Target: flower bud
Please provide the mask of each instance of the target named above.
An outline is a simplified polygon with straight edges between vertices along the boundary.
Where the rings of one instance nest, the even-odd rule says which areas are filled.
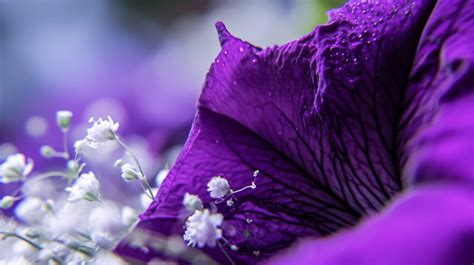
[[[196,195],[190,194],[191,193],[186,193],[183,199],[183,204],[188,211],[192,213],[194,213],[194,211],[203,209],[203,204],[201,199]]]
[[[26,228],[23,232],[27,237],[32,238],[37,238],[41,235],[40,234],[36,229],[29,227],[30,228]]]
[[[141,175],[137,167],[131,164],[127,164],[129,163],[125,164],[121,167],[122,172],[121,177],[127,182],[135,180],[140,178]]]
[[[30,159],[27,160],[23,154],[19,153],[8,156],[6,160],[3,164],[0,164],[0,183],[8,183],[20,181],[21,179],[25,177],[32,171],[33,167],[33,161]]]
[[[71,121],[73,114],[72,112],[64,110],[60,111],[57,111],[56,116],[56,120],[57,124],[64,132],[68,131],[69,127],[70,127]]]
[[[215,176],[217,177],[214,177],[209,181],[207,185],[208,187],[207,191],[211,193],[210,194],[211,198],[216,198],[218,199],[223,198],[231,193],[230,185],[226,179],[220,176]]]
[[[70,172],[77,173],[80,167],[78,162],[75,160],[69,160],[67,163],[67,168]]]
[[[15,200],[15,198],[11,196],[5,196],[5,198],[4,196],[0,202],[0,208],[5,209],[6,209],[10,208],[13,204]]]
[[[49,158],[53,157],[56,152],[52,147],[48,145],[45,145],[41,147],[40,152],[43,157],[48,158]]]

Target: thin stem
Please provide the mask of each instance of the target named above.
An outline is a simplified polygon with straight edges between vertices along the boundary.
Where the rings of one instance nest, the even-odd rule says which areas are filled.
[[[6,236],[7,237],[15,237],[19,239],[24,241],[29,244],[35,248],[39,250],[43,249],[43,247],[36,243],[16,233],[4,231],[0,231],[0,234],[2,234]]]
[[[116,141],[124,148],[126,152],[128,152],[134,161],[138,168],[140,172],[140,181],[141,181],[145,191],[148,191],[148,195],[154,202],[155,200],[155,198],[151,187],[148,182],[146,178],[143,170],[137,158],[134,154],[126,145],[123,141],[122,142],[118,136],[117,135],[116,140]]]
[[[41,180],[52,177],[62,177],[68,179],[70,178],[70,175],[66,173],[59,171],[53,171],[49,172],[37,175],[33,178],[26,179],[21,187],[20,187],[13,192],[12,196],[14,196],[20,192],[23,187],[32,182],[36,181]]]
[[[226,257],[232,265],[235,265],[235,263],[226,251],[220,242],[217,242],[217,244]]]
[[[67,130],[63,130],[63,145],[65,157],[65,159],[69,160],[70,157],[67,145],[68,141],[67,143],[67,135],[68,131]]]
[[[29,244],[38,250],[42,250],[43,248],[42,246],[16,233],[8,232],[4,231],[0,231],[0,234],[2,234],[6,236],[7,237],[14,237],[23,241]],[[63,260],[57,257],[52,257],[53,260],[59,264],[63,264],[64,262]]]

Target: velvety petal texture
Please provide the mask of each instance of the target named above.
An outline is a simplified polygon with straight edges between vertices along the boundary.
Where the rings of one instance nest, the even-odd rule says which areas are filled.
[[[461,181],[469,185],[474,185],[474,35],[474,1],[462,0],[451,1],[445,0],[438,2],[424,31],[419,47],[412,72],[405,102],[406,108],[401,125],[404,137],[408,137],[401,141],[407,141],[404,161],[409,160],[406,169],[407,182],[422,182],[434,180]]]
[[[473,154],[465,128],[472,130],[473,120],[450,125],[450,121],[465,110],[472,110],[471,65],[464,60],[473,52],[456,48],[470,37],[458,37],[455,28],[468,32],[472,23],[464,8],[471,10],[471,1],[438,2],[426,0],[394,0],[390,1],[350,1],[330,14],[330,22],[298,40],[284,45],[261,49],[232,36],[221,22],[216,24],[222,49],[209,72],[198,105],[198,111],[188,140],[180,156],[159,191],[157,199],[142,216],[138,228],[165,235],[183,235],[186,215],[182,200],[186,192],[200,196],[206,208],[213,208],[224,215],[223,237],[230,243],[239,247],[235,252],[227,247],[227,253],[237,264],[252,264],[266,259],[305,236],[322,237],[355,225],[364,217],[368,218],[383,209],[393,196],[406,186],[404,180],[417,181],[438,177],[437,173],[449,171],[456,159],[469,162],[463,155]],[[462,231],[470,231],[469,213],[457,215],[453,205],[459,203],[463,207],[474,201],[457,187],[423,189],[404,194],[384,212],[357,226],[353,232],[345,232],[332,238],[313,241],[300,247],[301,257],[290,256],[299,264],[314,264],[310,260],[315,257],[323,264],[353,264],[366,262],[363,249],[386,238],[394,237],[390,256],[403,249],[402,239],[421,240],[424,234],[440,229],[440,239],[452,240],[464,246],[464,241],[449,233],[458,220]],[[213,176],[224,176],[234,191],[251,184],[255,169],[260,172],[256,179],[256,188],[237,193],[232,206],[214,202],[207,191],[207,184]],[[162,254],[157,250],[132,247],[125,242],[116,249],[118,253],[138,260],[147,261]],[[223,251],[216,247],[202,249],[219,263],[230,263]],[[446,215],[437,223],[430,223],[435,213],[435,205],[449,209],[453,224]],[[430,251],[442,251],[426,260],[431,260],[452,252],[443,252],[448,243],[434,242]],[[471,178],[472,166],[468,165],[456,177]],[[382,250],[368,249],[369,257],[383,259]],[[419,261],[418,257],[408,260],[410,249],[398,261]],[[345,252],[336,248],[346,240],[350,243]],[[365,241],[365,233],[372,229],[379,232]],[[430,167],[425,166],[437,158],[444,162]],[[276,263],[287,264],[291,259],[289,255]],[[458,147],[450,141],[463,138]],[[411,215],[415,216],[414,222],[406,227]],[[449,31],[452,37],[442,37]],[[353,259],[347,254],[356,253]]]
[[[373,218],[356,227],[353,231],[344,232],[328,239],[309,241],[298,246],[285,256],[275,258],[268,264],[286,264],[290,261],[301,264],[471,264],[474,260],[474,212],[473,206],[474,182],[474,67],[474,45],[472,41],[474,34],[474,1],[449,1],[438,1],[429,19],[422,35],[404,100],[404,111],[400,125],[400,142],[404,147],[401,163],[404,167],[403,177],[407,185],[412,185],[403,196],[395,198],[394,203],[380,215]]]
[[[471,189],[453,185],[428,185],[415,189],[411,189],[400,196],[380,214],[364,222],[352,229],[324,239],[302,242],[299,246],[288,251],[280,257],[275,258],[267,263],[274,265],[301,264],[322,264],[326,265],[351,264],[417,265],[422,264],[438,265],[453,264],[472,264],[474,257],[473,247],[474,243],[474,194]]]

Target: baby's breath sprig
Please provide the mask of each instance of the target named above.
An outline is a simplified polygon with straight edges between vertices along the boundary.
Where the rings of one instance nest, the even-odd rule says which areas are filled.
[[[154,201],[155,199],[153,191],[147,180],[145,174],[137,157],[119,136],[117,132],[120,123],[114,121],[109,115],[106,119],[99,118],[97,121],[93,117],[89,121],[92,125],[87,131],[87,135],[84,139],[80,140],[75,143],[76,157],[86,148],[98,149],[102,145],[110,141],[114,141],[120,145],[130,156],[136,165],[127,164],[123,165],[117,162],[114,164],[122,166],[122,177],[127,181],[131,181],[137,179],[147,196]]]

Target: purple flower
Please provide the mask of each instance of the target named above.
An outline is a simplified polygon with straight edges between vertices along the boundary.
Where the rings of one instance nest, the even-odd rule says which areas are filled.
[[[233,205],[217,204],[218,211],[224,215],[223,237],[239,249],[226,251],[237,264],[251,264],[266,260],[303,237],[311,237],[269,264],[458,264],[474,262],[474,193],[473,189],[474,171],[474,82],[473,1],[394,0],[390,1],[350,1],[342,7],[330,13],[330,22],[298,40],[284,45],[261,49],[231,36],[222,23],[217,24],[222,50],[211,67],[198,106],[198,112],[184,150],[159,191],[157,199],[141,217],[140,228],[166,235],[183,234],[182,199],[186,192],[199,195],[206,207],[215,201],[207,191],[207,184],[213,176],[224,176],[232,187],[244,187],[253,181],[253,171],[259,170],[255,189],[247,189],[236,195]],[[122,255],[146,261],[161,254],[156,251],[132,248],[124,243],[117,250]],[[219,262],[229,263],[224,254],[217,248],[205,248],[206,253]]]

